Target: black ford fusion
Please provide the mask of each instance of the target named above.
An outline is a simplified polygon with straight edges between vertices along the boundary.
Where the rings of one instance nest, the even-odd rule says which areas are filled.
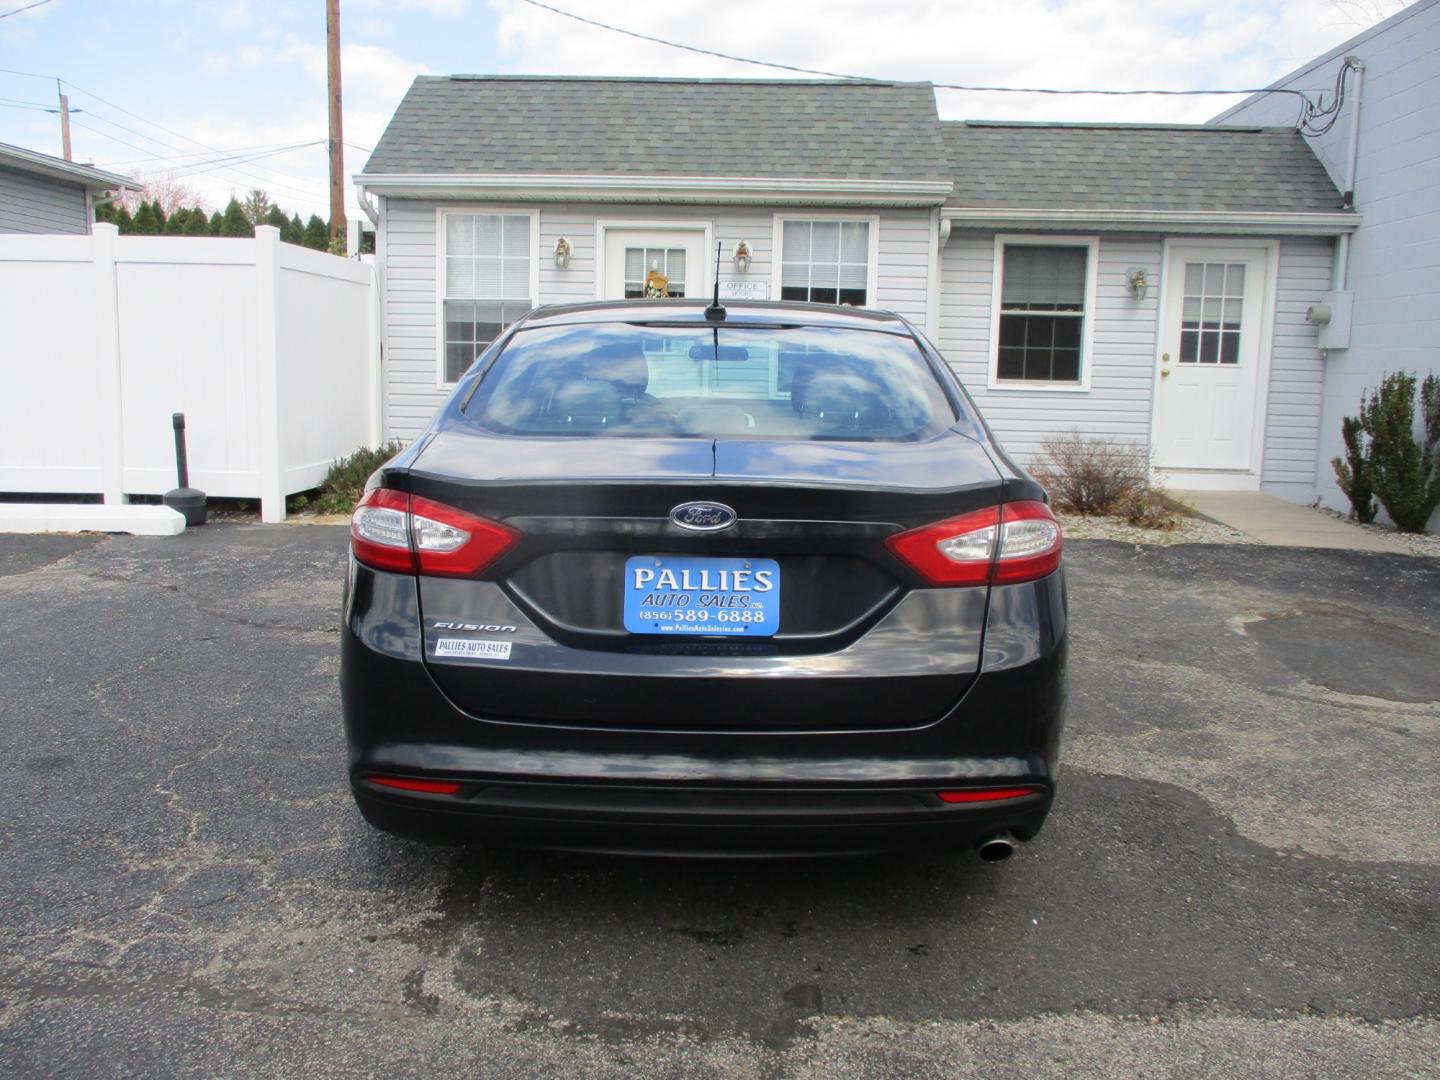
[[[598,851],[734,855],[971,848],[1000,860],[1039,831],[1051,805],[1064,702],[1066,607],[1059,529],[1041,488],[1007,458],[942,360],[909,323],[893,315],[797,304],[704,305],[661,301],[540,309],[516,324],[480,356],[420,438],[375,474],[353,518],[341,675],[353,794],[365,817],[378,828],[423,839]]]

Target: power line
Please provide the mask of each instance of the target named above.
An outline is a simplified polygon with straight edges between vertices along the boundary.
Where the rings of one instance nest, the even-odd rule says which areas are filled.
[[[869,83],[893,81],[869,76],[860,76],[748,58],[648,35],[595,20],[550,5],[539,0],[520,0],[525,4],[604,30],[667,47],[740,63],[848,81]],[[1271,88],[1231,89],[1192,89],[1176,90],[1154,89],[1123,89],[1117,90],[1044,88],[938,83],[930,84],[938,89],[962,91],[1052,95],[1140,96],[1144,95],[1179,96],[1251,95],[1261,93],[1283,93],[1299,97],[1308,103],[1309,99],[1302,91]]]
[[[214,153],[225,153],[223,148],[213,146],[140,115],[86,88],[57,76],[16,69],[0,68],[0,73],[63,82],[71,88],[144,123]],[[236,177],[242,178],[247,182],[257,182],[281,190],[287,190],[296,197],[311,199],[315,196],[309,192],[299,192],[293,188],[288,188],[272,179],[252,173],[236,170]],[[183,149],[154,136],[135,131],[90,110],[91,114],[95,118],[170,149],[179,150]],[[297,181],[304,184],[318,184],[318,181],[262,166],[260,172]],[[147,148],[133,147],[142,150]]]
[[[105,167],[110,168],[119,166],[155,162],[176,161],[182,158],[194,158],[188,164],[202,164],[209,160],[221,160],[199,151],[188,151],[183,153],[171,155],[156,155],[140,158],[107,162]],[[294,144],[260,144],[233,148],[227,153],[241,156],[252,153],[284,148],[295,148],[314,145],[314,141]]]
[[[52,0],[34,0],[36,1],[0,14],[0,18],[6,18],[15,15],[40,7],[52,2]]]

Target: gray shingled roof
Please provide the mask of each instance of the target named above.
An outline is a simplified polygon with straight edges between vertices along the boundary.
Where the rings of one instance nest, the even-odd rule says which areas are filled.
[[[932,87],[927,83],[547,77],[421,76],[411,86],[365,167],[365,174],[545,174],[947,181],[949,177]]]
[[[954,190],[945,205],[982,208],[1162,211],[1313,212],[1341,211],[1342,197],[1303,137],[1291,129],[1223,127],[1205,125],[1045,124],[988,122],[943,122]]]

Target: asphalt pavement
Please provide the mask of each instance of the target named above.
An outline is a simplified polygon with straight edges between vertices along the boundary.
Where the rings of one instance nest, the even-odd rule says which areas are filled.
[[[0,536],[0,1075],[9,1076],[890,1076],[1435,1076],[1440,1036],[1440,560],[1353,552],[1190,545],[1156,549],[1094,541],[1069,546],[1073,696],[1058,798],[1045,833],[1002,866],[965,856],[703,863],[431,848],[370,831],[348,799],[336,680],[345,534],[339,527],[210,525],[176,538]]]

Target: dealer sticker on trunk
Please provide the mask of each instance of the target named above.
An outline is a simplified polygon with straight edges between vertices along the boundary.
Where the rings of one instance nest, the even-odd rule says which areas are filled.
[[[758,637],[774,636],[780,626],[780,571],[776,560],[759,558],[706,558],[659,556],[635,556],[626,561],[624,592],[624,625],[631,634],[714,635]]]
[[[482,640],[452,638],[441,638],[436,641],[435,655],[437,658],[446,657],[457,657],[479,659],[506,660],[510,659],[512,642],[506,641]]]

